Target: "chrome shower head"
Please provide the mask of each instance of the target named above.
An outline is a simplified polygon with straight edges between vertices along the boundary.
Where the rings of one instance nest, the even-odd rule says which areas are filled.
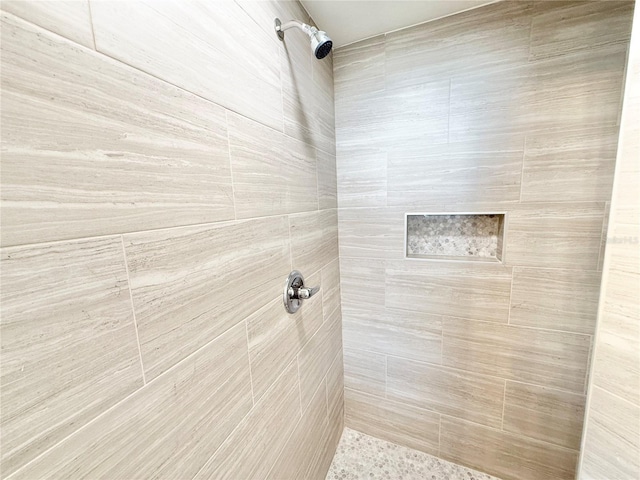
[[[279,18],[275,18],[275,29],[279,39],[284,41],[284,30],[295,27],[306,33],[310,38],[312,51],[317,59],[323,59],[329,54],[332,48],[332,41],[324,31],[319,31],[317,28],[295,20],[290,21],[282,24]]]

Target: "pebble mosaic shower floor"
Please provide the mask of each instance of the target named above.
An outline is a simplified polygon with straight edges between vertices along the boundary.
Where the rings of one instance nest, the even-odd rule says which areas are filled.
[[[495,477],[440,459],[431,455],[381,440],[350,429],[345,428],[329,471],[325,480],[376,480],[380,479],[391,480],[501,480]]]

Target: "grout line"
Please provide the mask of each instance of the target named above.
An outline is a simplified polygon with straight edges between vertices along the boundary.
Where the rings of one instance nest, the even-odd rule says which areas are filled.
[[[438,413],[438,446],[437,450],[438,454],[437,456],[442,459],[441,454],[441,441],[442,421],[442,415]]]
[[[291,217],[290,215],[286,215],[288,225],[289,237],[289,251],[290,267],[290,271],[293,271],[294,269],[293,257],[292,253],[293,245],[292,247],[293,240],[292,242],[291,227]]]
[[[249,351],[249,346],[248,323],[246,317],[243,321],[245,325],[245,329],[247,344],[247,355],[249,372],[251,391],[252,404],[252,408],[255,407],[256,402],[253,384],[252,375],[252,368],[251,359]]]
[[[138,348],[140,364],[142,372],[143,386],[147,384],[146,376],[142,358],[141,347],[139,337],[137,317],[136,316],[131,287],[131,283],[125,246],[124,243],[124,239],[122,235],[120,235],[121,245],[123,254],[126,273],[127,277],[127,281],[130,298],[130,302],[132,311],[134,324],[134,328],[136,336],[136,340]]]
[[[94,50],[97,51],[97,46],[95,34],[95,31],[93,23],[93,18],[91,6],[91,0],[87,0],[87,4],[89,16],[89,24],[90,26]]]
[[[602,272],[602,269],[604,261],[604,255],[606,248],[608,229],[604,227],[607,226],[608,228],[609,221],[611,214],[611,202],[605,202],[605,206],[604,206],[602,223],[601,227],[600,246],[598,254],[597,266],[598,272]],[[607,204],[609,208],[607,210]]]
[[[299,358],[300,352],[300,351],[296,354],[295,358],[297,373],[297,378],[299,398],[300,408],[301,416],[305,410],[303,406],[302,396],[301,385],[300,364]]]
[[[231,151],[230,130],[228,116],[228,111],[225,107],[224,111],[226,128],[227,140],[228,154],[229,162],[230,176],[232,192],[232,200],[234,215],[234,220],[238,219],[237,215],[236,200],[234,180],[233,175],[232,158]]]
[[[385,389],[384,398],[388,400],[388,355],[385,355]]]
[[[521,165],[521,175],[519,189],[519,199],[518,203],[521,204],[523,203],[522,199],[524,180],[525,157],[526,153],[527,138],[526,134],[525,134],[523,142],[522,152]]]
[[[504,380],[503,400],[503,404],[501,418],[501,425],[500,430],[504,432],[504,420],[506,404],[506,395],[507,379]]]
[[[513,269],[513,267],[511,271],[510,288],[509,299],[508,308],[507,321],[507,325],[511,325],[511,321],[512,299],[514,280]]]

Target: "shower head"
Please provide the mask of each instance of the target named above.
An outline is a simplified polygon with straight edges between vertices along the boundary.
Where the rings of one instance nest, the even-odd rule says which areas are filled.
[[[279,18],[275,18],[275,29],[279,39],[284,41],[284,30],[295,27],[306,33],[310,38],[311,48],[316,58],[321,59],[325,58],[330,52],[332,48],[332,41],[324,31],[320,31],[314,27],[298,21],[294,20],[282,24]]]

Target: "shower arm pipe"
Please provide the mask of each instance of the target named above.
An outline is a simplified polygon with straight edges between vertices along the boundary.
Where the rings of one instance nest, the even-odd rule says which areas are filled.
[[[296,20],[292,20],[287,22],[286,22],[276,26],[276,31],[283,32],[288,29],[293,28],[297,28],[305,32],[308,36],[314,34],[318,32],[317,28],[306,24]]]

